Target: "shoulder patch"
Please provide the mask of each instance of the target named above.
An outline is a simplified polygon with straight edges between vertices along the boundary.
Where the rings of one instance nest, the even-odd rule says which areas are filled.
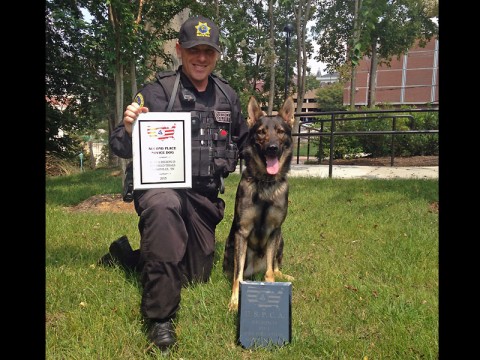
[[[140,93],[138,93],[135,98],[135,102],[137,102],[137,103],[140,107],[144,107],[144,103],[145,104],[143,95]]]

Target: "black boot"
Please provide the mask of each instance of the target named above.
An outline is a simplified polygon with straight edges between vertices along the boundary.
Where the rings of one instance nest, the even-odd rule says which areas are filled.
[[[109,266],[113,266],[116,264],[121,266],[128,270],[135,271],[137,267],[139,258],[139,250],[134,251],[129,243],[127,236],[124,235],[112,243],[109,248],[109,253],[103,256],[98,262],[99,265]]]
[[[172,318],[165,321],[152,321],[149,328],[148,335],[149,340],[153,342],[162,352],[168,352],[169,349],[176,344],[176,335],[174,326]]]

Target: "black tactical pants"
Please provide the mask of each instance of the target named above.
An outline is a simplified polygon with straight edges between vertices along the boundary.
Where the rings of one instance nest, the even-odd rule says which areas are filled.
[[[194,282],[205,282],[209,279],[213,265],[215,246],[215,227],[223,218],[225,205],[223,199],[216,197],[208,198],[190,189],[150,189],[143,191],[134,191],[135,208],[140,218],[138,226],[141,238],[140,243],[140,258],[141,278],[143,289],[141,308],[142,314],[146,319],[157,320],[163,320],[174,317],[180,305],[180,295],[182,286]]]

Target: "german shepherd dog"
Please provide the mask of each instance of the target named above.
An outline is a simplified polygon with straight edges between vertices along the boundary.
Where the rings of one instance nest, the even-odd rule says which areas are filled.
[[[268,116],[262,111],[255,98],[251,97],[248,104],[248,118],[249,134],[243,152],[245,167],[237,188],[233,222],[225,246],[223,264],[223,270],[232,280],[232,291],[229,307],[229,311],[238,311],[239,293],[239,283],[245,279],[264,272],[264,278],[266,282],[274,282],[276,277],[293,280],[293,277],[281,273],[280,268],[282,262],[284,241],[281,231],[281,227],[287,215],[288,199],[289,188],[287,178],[293,154],[292,128],[294,120],[294,103],[291,97],[287,98],[277,115]]]

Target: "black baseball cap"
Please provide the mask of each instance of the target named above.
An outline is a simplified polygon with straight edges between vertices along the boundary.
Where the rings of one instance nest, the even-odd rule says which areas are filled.
[[[219,28],[208,18],[201,16],[196,17],[192,17],[185,21],[180,28],[178,41],[183,48],[189,48],[203,44],[211,46],[221,53],[219,41]]]

